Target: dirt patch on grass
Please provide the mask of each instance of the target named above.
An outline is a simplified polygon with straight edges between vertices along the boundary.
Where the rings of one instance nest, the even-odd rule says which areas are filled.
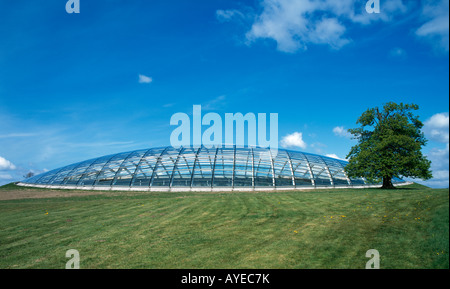
[[[71,191],[67,190],[62,190],[40,189],[33,189],[25,188],[23,189],[15,189],[11,190],[5,189],[0,190],[0,201],[3,200],[31,199],[51,198],[62,197],[75,197],[79,196],[100,195],[115,195],[117,192],[99,191],[87,191],[89,190],[83,191],[75,190]],[[124,192],[120,193],[123,194]]]

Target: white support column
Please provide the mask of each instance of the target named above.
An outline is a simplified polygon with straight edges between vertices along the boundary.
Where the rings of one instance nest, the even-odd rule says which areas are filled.
[[[192,171],[191,179],[190,184],[190,188],[192,188],[193,184],[194,177],[196,165],[198,160],[198,155],[202,148],[201,146],[197,151],[195,157],[193,166]]]
[[[254,153],[253,148],[251,148],[252,160],[252,188],[256,187],[255,186],[255,177],[254,162]],[[248,161],[247,162],[248,164]]]
[[[274,161],[272,155],[270,147],[268,150],[269,150],[269,154],[271,162],[272,177],[273,187],[276,188],[275,172],[274,167]]]
[[[334,186],[334,182],[332,176],[332,175],[327,164],[323,159],[321,156],[320,158],[322,161],[325,167],[325,171],[326,170],[328,175],[330,179],[331,186]]]
[[[216,148],[215,157],[214,156],[214,161],[212,169],[211,185],[211,188],[213,188],[214,184],[215,170],[217,158],[217,153],[218,155],[219,148]]]
[[[349,185],[349,186],[353,186],[352,185],[351,181],[347,174],[345,170],[345,167],[339,162],[338,162],[341,167],[342,167],[342,171],[344,174]]]
[[[181,147],[179,152],[177,156],[177,158],[174,164],[170,180],[169,184],[169,188],[172,188],[173,180],[175,172],[175,171],[177,168],[178,163],[181,155],[185,149],[183,148],[185,147]]]
[[[286,152],[289,162],[291,173],[292,179],[292,183],[295,188],[296,186],[294,171],[292,161],[289,153],[288,152],[287,150]]]
[[[308,158],[303,154],[305,160],[307,165],[308,170],[310,174],[311,182],[314,187],[316,186],[313,172],[312,171]]]
[[[236,145],[234,145],[234,149],[233,164],[232,179],[232,189],[234,189],[235,172],[236,156]]]

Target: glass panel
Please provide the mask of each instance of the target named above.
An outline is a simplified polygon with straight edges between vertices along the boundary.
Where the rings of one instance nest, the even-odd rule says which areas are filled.
[[[252,186],[253,179],[252,172],[253,160],[252,151],[240,148],[236,148],[235,170],[234,171],[234,187],[243,187]]]
[[[275,182],[276,186],[279,187],[290,187],[288,186],[293,187],[292,176],[291,163],[287,151],[278,151],[278,153],[275,159],[274,160]]]
[[[272,163],[271,154],[268,150],[264,149],[255,148],[254,150],[253,148],[254,162],[255,186],[261,186],[266,187],[268,186],[273,187],[273,176]]]
[[[344,168],[348,163],[342,160],[334,159],[317,155],[291,151],[279,150],[276,155],[270,150],[258,148],[236,148],[228,146],[220,148],[189,148],[176,149],[171,147],[165,148],[159,148],[122,153],[89,160],[64,167],[32,177],[22,181],[26,183],[65,185],[126,186],[185,187],[207,187],[211,186],[220,187],[249,187],[253,185],[257,187],[270,187],[274,185],[278,187],[293,187],[293,178],[297,187],[317,185],[315,186],[349,186],[349,180],[346,175]],[[351,185],[365,185],[364,178],[351,178]],[[405,182],[400,179],[394,177],[393,182]]]
[[[135,173],[138,165],[145,153],[149,152],[151,150],[138,150],[140,151],[135,151],[124,160],[117,172],[113,181],[112,186],[130,186],[133,174]],[[99,186],[101,182],[99,178]]]
[[[150,184],[151,178],[158,159],[165,150],[165,148],[160,148],[148,150],[141,158],[142,151],[137,155],[129,159],[125,165],[124,163],[124,172],[116,179],[116,184],[120,184],[124,185],[127,183],[129,176],[126,174],[131,173],[132,178],[131,182],[131,186],[142,187],[148,187]]]
[[[98,159],[93,159],[80,163],[80,165],[76,167],[71,171],[69,172],[62,182],[63,185],[76,185],[82,176],[83,174],[90,165]]]
[[[213,186],[216,187],[231,187],[232,185],[233,166],[234,158],[234,148],[219,148],[217,152],[214,171],[214,175]]]
[[[317,186],[330,186],[332,185],[330,176],[325,163],[321,157],[316,155],[306,154],[305,155],[306,157],[309,162],[314,178],[315,184]]]
[[[305,156],[301,153],[289,151],[289,155],[290,155],[294,172],[295,182],[295,183],[297,187],[306,186],[312,186],[312,184],[311,180],[313,177],[311,176],[307,161]]]
[[[348,186],[349,184],[342,165],[337,159],[327,158],[328,157],[324,157],[322,158],[328,167],[330,171],[333,180],[333,184],[336,186]]]
[[[177,187],[191,187],[191,178],[192,170],[194,166],[195,156],[198,149],[190,148],[185,148],[182,153],[178,158],[177,164],[175,170],[173,174],[172,186]]]
[[[81,161],[80,163],[76,163],[65,167],[60,170],[55,176],[52,180],[49,181],[49,184],[58,185],[62,184],[64,181],[66,177],[72,170],[82,164]]]
[[[396,184],[397,183],[404,183],[405,181],[399,178],[395,177],[392,179],[392,183]]]
[[[42,174],[36,175],[26,179],[21,182],[26,183],[34,184],[33,183],[35,184],[38,183],[38,180],[46,176],[49,173],[44,173]]]
[[[56,169],[58,170],[53,170],[37,176],[35,176],[29,179],[32,183],[43,184],[48,184],[51,179],[53,179],[60,170],[61,169]]]
[[[158,162],[156,163],[155,170],[153,173],[153,178],[151,186],[160,187],[168,187],[170,184],[171,177],[177,157],[179,154],[179,150],[172,147],[167,147],[169,148],[165,149],[163,155],[160,157]]]
[[[195,164],[192,187],[193,186],[209,187],[212,186],[212,175],[214,163],[216,149],[212,148],[210,149],[202,147],[197,157],[197,160]]]
[[[108,161],[110,161],[113,156],[109,155],[110,156],[105,156],[98,159],[89,166],[85,171],[80,178],[80,179],[77,184],[77,185],[82,186],[90,186],[94,185],[95,181],[103,167],[105,166]]]
[[[99,173],[96,179],[95,184],[97,186],[110,186],[112,183],[116,174],[121,166],[124,162],[126,158],[132,154],[131,152],[127,152],[119,154],[116,155],[105,164]]]

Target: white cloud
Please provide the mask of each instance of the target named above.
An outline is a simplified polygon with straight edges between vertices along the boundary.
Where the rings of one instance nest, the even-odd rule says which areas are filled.
[[[36,136],[40,134],[38,133],[8,133],[10,134],[6,134],[0,135],[0,139],[3,138],[14,138],[25,137]]]
[[[341,158],[339,157],[335,154],[326,154],[325,156],[336,159],[347,161],[347,159]]]
[[[381,6],[381,13],[377,15],[379,16],[381,20],[385,21],[389,21],[393,20],[393,16],[397,14],[403,14],[407,12],[408,11],[408,7],[404,4],[402,0],[389,0],[387,1],[380,1],[382,2]]]
[[[437,113],[424,122],[423,130],[427,138],[436,142],[445,143],[445,148],[434,147],[427,153],[427,157],[431,162],[431,170],[433,175],[433,179],[421,183],[433,187],[449,187],[449,115],[448,111],[443,113]]]
[[[419,9],[418,18],[419,23],[415,31],[415,36],[430,42],[439,50],[449,51],[449,0],[424,0],[420,2],[401,0],[381,0],[381,13],[374,13],[370,14],[365,10],[366,0],[355,0],[259,0],[260,9],[254,9],[246,7],[242,9],[216,10],[216,17],[220,22],[240,21],[244,20],[251,26],[246,35],[247,45],[261,39],[270,39],[275,41],[279,51],[290,53],[305,50],[312,44],[320,44],[327,45],[334,49],[340,49],[352,41],[347,33],[352,24],[357,24],[365,26],[378,22],[391,22],[400,15],[404,15],[410,11]],[[404,51],[399,49],[391,51],[392,56],[405,56]]]
[[[139,74],[139,83],[150,83],[154,80],[152,78],[141,74]]]
[[[303,140],[303,137],[301,132],[294,132],[294,133],[287,135],[286,136],[282,138],[281,142],[280,142],[282,147],[298,147],[304,149],[308,146],[307,145]]]
[[[310,34],[310,41],[315,44],[326,44],[330,45],[333,49],[338,49],[344,46],[350,42],[350,40],[343,37],[345,33],[346,29],[337,19],[333,18],[324,18],[317,22],[315,27]]]
[[[261,15],[259,15],[246,35],[248,41],[252,42],[260,38],[268,38],[277,41],[277,49],[284,52],[295,52],[301,49],[306,49],[308,43],[325,44],[329,44],[338,49],[350,41],[342,37],[345,32],[345,28],[337,19],[329,18],[325,18],[314,20],[308,16],[313,14],[316,10],[320,9],[321,3],[317,1],[302,1],[280,0],[262,2],[264,9]]]
[[[433,176],[432,180],[420,182],[424,184],[431,187],[442,188],[444,187],[449,188],[449,142],[444,149],[435,148],[431,149],[429,153],[427,154],[427,158],[432,162],[431,169]]]
[[[337,136],[349,138],[353,137],[352,136],[343,126],[340,126],[333,128],[333,133]]]
[[[449,51],[449,0],[428,0],[422,9],[422,17],[427,21],[416,30],[416,35],[425,39],[431,42],[436,48],[441,49],[447,52]]]
[[[352,41],[345,34],[347,29],[344,23],[348,24],[350,22],[366,25],[376,21],[391,21],[394,15],[401,13],[405,13],[407,9],[402,0],[383,0],[382,13],[376,14],[368,14],[365,10],[365,1],[364,5],[358,0],[343,0],[339,1],[331,0],[309,0],[305,1],[289,0],[264,0],[260,3],[263,9],[261,13],[255,17],[251,29],[245,34],[249,44],[259,39],[271,39],[276,41],[277,45],[277,49],[284,52],[293,53],[299,50],[305,50],[309,44],[325,44],[335,49],[339,49]],[[231,16],[226,14],[221,17],[226,17],[230,20]],[[223,10],[219,13],[224,14]]]
[[[449,143],[449,112],[439,113],[434,115],[429,119],[424,122],[423,130],[426,136],[431,140],[444,143]]]
[[[431,149],[429,153],[428,154],[429,159],[431,160],[433,164],[433,168],[437,170],[448,170],[449,166],[449,143],[447,143],[445,148],[443,149],[435,148]],[[448,174],[447,177],[448,179]]]
[[[216,13],[216,17],[219,21],[223,22],[227,22],[232,20],[234,18],[239,17],[243,18],[245,17],[243,13],[238,10],[234,9],[229,9],[231,10],[217,10]]]
[[[6,159],[0,156],[0,170],[14,170],[16,169],[15,165]]]

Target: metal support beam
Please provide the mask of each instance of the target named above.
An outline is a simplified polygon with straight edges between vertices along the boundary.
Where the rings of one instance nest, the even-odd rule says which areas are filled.
[[[106,167],[116,156],[120,155],[121,154],[117,154],[113,156],[106,162],[105,163],[102,168],[96,175],[93,185],[94,186],[96,186],[98,183],[98,178],[104,171]]]
[[[324,165],[328,175],[329,176],[331,185],[334,186],[334,183],[332,175],[327,164],[321,156],[320,158]]]
[[[198,155],[200,151],[202,148],[201,146],[197,151],[195,155],[195,158],[192,171],[191,179],[190,184],[190,188],[192,188],[193,184],[194,176],[195,172],[196,164],[198,160]]]
[[[153,149],[148,149],[141,157],[135,169],[133,174],[131,174],[132,178],[130,182],[130,187],[132,187],[134,183],[138,169],[139,169],[142,162],[152,150]],[[154,170],[154,167],[153,168]]]
[[[136,152],[134,151],[133,151],[125,158],[124,159],[117,170],[115,174],[112,182],[111,183],[111,187],[116,184],[118,174],[123,168],[123,166],[128,159]]]
[[[76,184],[76,186],[83,185],[82,183],[82,179],[84,178],[87,171],[93,166],[99,163],[97,162],[103,158],[104,157],[101,157],[97,159],[88,166],[78,180]],[[117,155],[114,155],[106,162],[105,163],[100,171],[102,171],[104,167],[112,158],[116,156]],[[97,175],[101,172],[98,172],[94,180],[94,185],[96,180],[96,178],[99,176]]]
[[[344,174],[346,178],[349,185],[350,186],[352,186],[352,183],[345,170],[345,168],[341,162],[338,162],[341,167],[342,167],[342,171]]]
[[[274,161],[272,155],[271,149],[269,147],[268,151],[269,150],[270,161],[271,165],[272,175],[272,180],[273,186],[275,189],[276,185],[275,174],[274,165]]]
[[[233,165],[232,180],[232,189],[234,189],[235,172],[236,156],[236,145],[234,145],[234,150]]]
[[[77,165],[66,174],[64,178],[70,175],[76,170],[86,163],[88,162],[86,161],[84,161],[82,162]],[[67,184],[67,179],[65,180],[63,179],[62,183],[60,184],[63,185]],[[94,161],[95,162],[97,159]]]
[[[254,189],[255,185],[255,176],[254,161],[254,152],[253,148],[251,148],[252,162],[252,186]],[[248,163],[248,159],[247,157],[247,162],[246,167]]]
[[[161,153],[158,157],[155,164],[152,174],[151,179],[149,185],[149,187],[151,187],[153,183],[154,177],[156,173],[156,171],[158,168],[158,164],[162,163],[161,162],[162,157],[164,154],[169,148],[170,147],[166,147]]]
[[[52,184],[54,180],[58,175],[64,168],[64,167],[57,171],[50,179],[49,178],[48,184]],[[35,183],[39,183],[40,180],[44,177],[46,176],[44,175],[35,181],[37,182]]]
[[[303,153],[304,160],[305,159],[308,170],[309,170],[311,182],[314,187],[316,187],[315,181],[315,177],[312,171],[311,166],[308,159],[307,158]]]
[[[214,156],[214,161],[212,169],[211,185],[211,189],[214,185],[215,169],[216,167],[217,156],[219,149],[219,148],[216,148],[215,157]]]
[[[296,187],[295,177],[294,172],[292,161],[290,155],[288,151],[286,151],[286,152],[288,159],[290,167],[291,172],[292,182],[293,186]]]
[[[170,178],[169,187],[170,188],[172,187],[174,175],[175,175],[175,171],[177,168],[178,163],[181,155],[185,149],[182,146],[179,151],[178,155],[174,164],[171,176]]]

